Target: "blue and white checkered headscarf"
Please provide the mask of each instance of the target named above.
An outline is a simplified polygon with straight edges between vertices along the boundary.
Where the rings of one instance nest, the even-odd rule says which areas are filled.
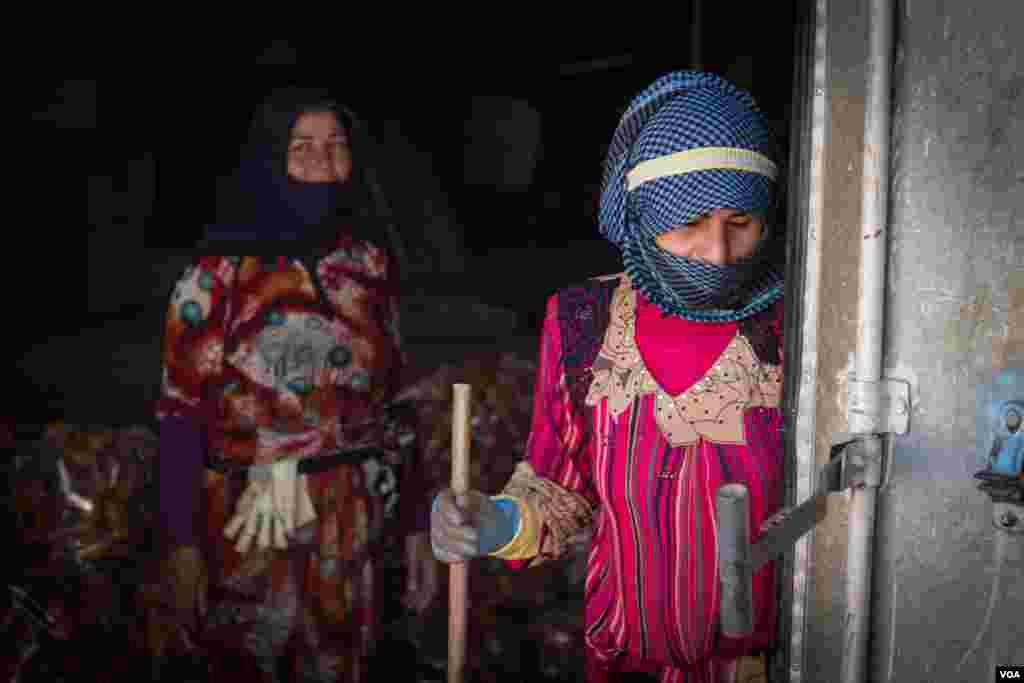
[[[654,238],[719,208],[738,209],[770,220],[778,169],[772,160],[776,151],[768,122],[750,95],[714,74],[682,70],[662,76],[634,99],[622,117],[609,148],[603,181],[599,219],[602,234],[621,249],[626,272],[645,297],[666,313],[692,320],[718,322],[742,320],[768,308],[782,293],[782,276],[761,261],[771,228],[768,221],[754,256],[731,265],[717,266],[670,254],[656,245]]]

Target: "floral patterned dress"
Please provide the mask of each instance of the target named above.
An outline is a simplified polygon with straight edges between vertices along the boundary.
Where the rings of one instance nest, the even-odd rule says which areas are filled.
[[[200,543],[209,578],[209,601],[199,640],[224,670],[213,672],[220,680],[274,681],[280,680],[355,681],[365,678],[364,663],[374,641],[374,558],[383,546],[394,545],[399,509],[397,493],[402,476],[410,476],[415,421],[393,401],[403,363],[393,279],[385,252],[371,244],[342,236],[315,264],[315,279],[300,260],[283,257],[202,257],[189,267],[175,287],[167,319],[158,417],[191,416],[206,426],[208,459],[201,508],[204,520]],[[253,546],[243,555],[224,531],[247,484],[247,466],[298,458],[300,473],[305,473],[316,520],[294,531],[285,550]]]

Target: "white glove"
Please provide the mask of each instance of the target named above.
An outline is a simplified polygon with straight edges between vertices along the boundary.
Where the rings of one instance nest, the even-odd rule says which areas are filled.
[[[316,519],[316,514],[307,490],[307,477],[297,473],[298,459],[285,459],[273,463],[250,466],[249,471],[249,485],[237,502],[235,514],[224,529],[226,538],[237,538],[236,549],[241,555],[246,553],[258,531],[257,546],[262,549],[272,546],[281,549],[287,548],[287,536],[296,529]]]

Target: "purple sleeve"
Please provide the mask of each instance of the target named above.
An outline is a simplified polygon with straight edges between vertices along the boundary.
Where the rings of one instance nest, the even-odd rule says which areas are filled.
[[[404,469],[399,502],[399,534],[404,535],[429,532],[430,524],[430,515],[432,499],[430,487],[424,476],[422,459],[423,453],[417,447],[411,455],[411,460]]]
[[[171,545],[198,545],[195,521],[200,502],[201,482],[205,457],[205,446],[201,424],[192,417],[176,417],[165,418],[161,424],[159,439],[159,507],[160,521]]]
[[[596,508],[601,502],[594,487],[589,458],[586,454],[585,430],[581,416],[571,409],[562,359],[563,355],[557,293],[548,299],[538,355],[538,365],[535,380],[530,434],[527,441],[525,460],[529,462],[537,476],[549,479],[563,488],[583,496]]]

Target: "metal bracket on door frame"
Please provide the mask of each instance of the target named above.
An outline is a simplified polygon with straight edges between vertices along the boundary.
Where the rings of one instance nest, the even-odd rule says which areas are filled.
[[[856,434],[908,434],[911,408],[909,381],[883,377],[880,381],[867,381],[850,378],[848,386],[848,408],[847,415],[850,432]]]

